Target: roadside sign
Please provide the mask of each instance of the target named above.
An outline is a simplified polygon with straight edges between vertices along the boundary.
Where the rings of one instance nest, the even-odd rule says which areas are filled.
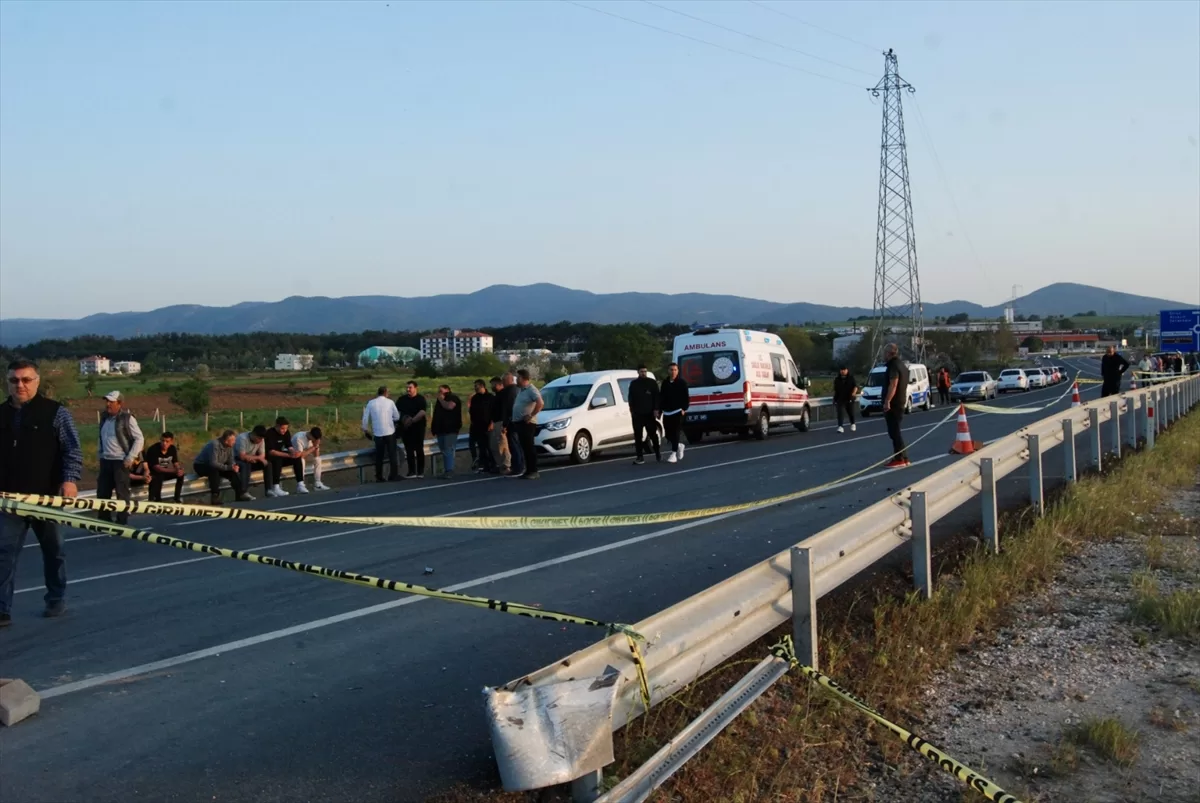
[[[1164,310],[1160,312],[1160,349],[1163,351],[1200,352],[1200,309],[1196,310]]]

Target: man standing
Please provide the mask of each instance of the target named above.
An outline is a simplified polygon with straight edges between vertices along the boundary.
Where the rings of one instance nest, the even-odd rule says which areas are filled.
[[[460,399],[452,391],[449,385],[444,384],[439,386],[436,397],[430,429],[437,441],[439,451],[442,456],[444,467],[443,479],[453,479],[457,443],[462,424],[462,411]]]
[[[516,436],[522,453],[524,468],[521,478],[531,480],[538,478],[538,461],[534,441],[537,427],[536,418],[543,408],[544,404],[540,391],[533,385],[529,371],[521,368],[517,373],[517,385],[519,389],[514,401],[512,411],[512,426],[516,431]]]
[[[151,471],[151,478],[148,487],[148,497],[151,502],[162,502],[162,489],[165,482],[172,477],[175,481],[173,499],[174,503],[180,503],[184,474],[184,469],[178,458],[177,448],[174,443],[174,434],[168,431],[161,434],[160,441],[147,449],[145,456],[145,461]]]
[[[489,439],[489,446],[493,461],[493,471],[503,476],[510,474],[511,458],[511,453],[508,442],[503,393],[505,389],[503,379],[494,376],[491,381],[493,391],[490,408]]]
[[[301,478],[306,475],[306,461],[311,459],[313,466],[314,490],[321,491],[331,489],[322,482],[322,471],[320,457],[321,442],[323,437],[321,427],[313,427],[309,430],[295,433],[292,439],[292,451],[293,459],[299,461],[299,470]]]
[[[258,424],[251,431],[239,434],[235,440],[234,451],[235,463],[238,469],[239,497],[251,502],[254,498],[248,494],[253,470],[262,470],[264,487],[268,492],[273,489],[274,483],[272,479],[271,467],[265,453],[265,441],[267,430],[265,426]]]
[[[210,505],[221,505],[221,479],[228,479],[235,492],[237,501],[252,501],[249,496],[240,492],[242,484],[239,480],[239,467],[235,464],[233,449],[236,438],[236,432],[227,429],[218,437],[206,444],[195,459],[193,466],[195,473],[200,477],[208,478],[210,493]]]
[[[855,414],[854,410],[859,391],[855,378],[851,375],[847,366],[842,365],[833,381],[833,400],[836,408],[837,420],[837,433],[844,433],[844,419],[848,416],[851,432],[856,431]]]
[[[133,415],[123,407],[123,396],[115,390],[104,396],[106,409],[101,415],[99,439],[99,469],[96,494],[96,499],[111,499],[115,493],[118,499],[128,501],[132,498],[129,471],[144,445],[144,437]],[[125,525],[128,521],[128,512],[117,513],[117,523]],[[111,514],[103,510],[98,517],[106,521],[112,521]]]
[[[939,393],[939,402],[943,405],[950,405],[950,391],[952,384],[952,378],[946,366],[942,366],[939,371],[937,377],[937,386]]]
[[[883,403],[887,430],[893,446],[892,458],[885,467],[892,468],[907,467],[910,463],[901,431],[901,422],[908,398],[909,372],[905,363],[900,359],[898,346],[894,343],[888,343],[884,349],[884,357],[886,361],[885,388]]]
[[[1102,397],[1119,393],[1122,375],[1129,367],[1128,361],[1118,353],[1115,346],[1107,346],[1105,355],[1101,359],[1100,371],[1102,378]]]
[[[668,368],[668,377],[662,381],[660,400],[665,437],[671,445],[672,450],[667,459],[668,464],[683,460],[684,448],[680,435],[684,414],[690,405],[690,395],[687,383],[679,375],[679,366],[672,362]]]
[[[380,386],[377,391],[377,396],[365,405],[362,420],[362,430],[365,436],[373,439],[375,450],[375,482],[383,482],[383,462],[386,455],[389,465],[388,481],[400,480],[396,441],[396,422],[400,420],[400,415],[394,402],[389,398],[387,386]]]
[[[523,476],[526,469],[525,459],[518,435],[518,428],[514,426],[513,412],[516,399],[520,391],[514,375],[510,372],[504,374],[502,380],[503,388],[500,392],[498,401],[501,411],[501,418],[505,437],[510,455],[510,476]]]
[[[645,364],[637,367],[638,377],[630,383],[628,394],[628,403],[632,419],[636,453],[634,465],[643,465],[645,461],[643,457],[646,439],[652,444],[657,462],[662,460],[658,435],[657,416],[660,411],[659,402],[659,389],[655,382],[648,377]]]
[[[66,407],[39,394],[40,378],[36,363],[18,358],[7,367],[8,399],[0,408],[0,491],[77,497],[77,485],[82,473],[83,455],[77,431]],[[46,588],[44,616],[57,617],[65,612],[66,571],[63,541],[54,523],[0,513],[0,627],[10,626],[16,567],[28,529],[33,530],[41,548]]]
[[[406,386],[406,395],[402,397],[397,404],[400,416],[402,438],[407,457],[408,478],[419,479],[424,477],[424,443],[427,420],[428,403],[424,396],[419,393],[418,382],[410,380]]]
[[[274,484],[265,494],[269,497],[281,497],[289,495],[281,486],[283,469],[290,466],[297,483],[296,491],[300,494],[308,494],[308,489],[304,482],[302,463],[297,456],[290,431],[290,423],[286,417],[281,416],[277,418],[275,427],[268,430],[265,439],[265,449]]]
[[[481,378],[474,382],[474,392],[468,402],[469,428],[469,446],[474,470],[481,473],[490,473],[495,464],[490,448],[489,437],[492,424],[491,420],[494,397],[488,391],[487,383]]]

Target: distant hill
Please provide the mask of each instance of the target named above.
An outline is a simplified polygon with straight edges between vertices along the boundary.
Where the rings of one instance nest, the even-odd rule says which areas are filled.
[[[0,321],[0,345],[13,346],[50,338],[67,338],[88,333],[122,338],[168,332],[220,334],[261,331],[313,334],[375,330],[413,330],[500,326],[522,323],[551,323],[563,320],[611,324],[625,322],[668,323],[672,322],[789,323],[840,321],[872,313],[870,309],[801,303],[786,304],[734,296],[695,293],[675,294],[633,293],[596,294],[546,283],[527,286],[494,285],[472,293],[410,298],[385,296],[323,297],[291,297],[275,302],[245,302],[229,307],[178,305],[148,311],[95,314],[78,320],[8,319]],[[1189,308],[1186,304],[1069,283],[1057,283],[1040,289],[1016,301],[1020,314],[1069,315],[1093,309],[1101,314],[1150,315],[1162,309]],[[1004,304],[986,307],[965,300],[925,304],[927,319],[964,312],[973,317],[1001,316]]]

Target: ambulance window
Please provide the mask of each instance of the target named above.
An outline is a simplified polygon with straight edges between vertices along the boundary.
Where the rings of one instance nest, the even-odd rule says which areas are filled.
[[[678,359],[680,374],[690,387],[708,387],[740,383],[743,379],[740,367],[740,359],[738,351],[711,351],[685,355]]]
[[[773,372],[773,380],[776,382],[787,382],[788,378],[786,374],[782,356],[772,353],[771,357]]]
[[[799,386],[800,382],[800,378],[798,370],[794,362],[789,360],[789,366],[791,374],[791,382],[795,385]]]

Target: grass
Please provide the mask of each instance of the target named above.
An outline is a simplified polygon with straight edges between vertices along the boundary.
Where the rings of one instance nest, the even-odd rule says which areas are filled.
[[[1105,760],[1125,766],[1130,766],[1135,762],[1138,756],[1140,738],[1138,733],[1114,718],[1093,718],[1085,721],[1068,732],[1068,739],[1075,744],[1089,748]]]
[[[1200,643],[1200,589],[1181,589],[1166,593],[1161,591],[1156,580],[1145,571],[1134,576],[1135,598],[1131,606],[1131,619],[1136,623],[1143,624],[1158,630],[1167,637]]]
[[[1169,715],[1162,707],[1153,707],[1148,715],[1148,721],[1154,726],[1163,730],[1178,732],[1185,732],[1188,728],[1187,722],[1183,718]]]

